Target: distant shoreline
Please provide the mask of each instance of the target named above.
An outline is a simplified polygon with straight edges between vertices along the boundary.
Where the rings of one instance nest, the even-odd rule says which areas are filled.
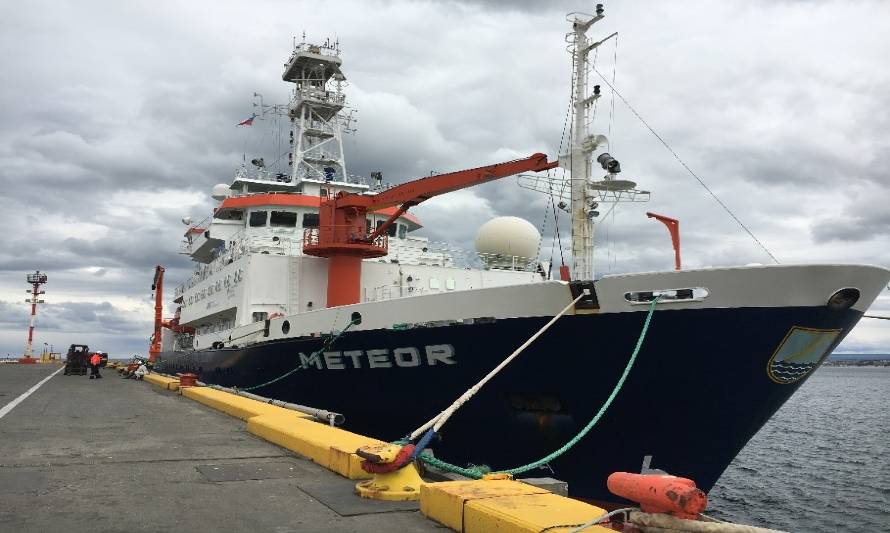
[[[842,367],[890,367],[890,359],[829,359],[821,366]]]

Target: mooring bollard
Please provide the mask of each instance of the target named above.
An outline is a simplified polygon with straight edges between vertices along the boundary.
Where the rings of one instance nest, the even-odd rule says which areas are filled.
[[[176,374],[180,377],[180,382],[179,386],[180,388],[197,386],[197,380],[198,376],[193,373],[185,373],[181,374]]]

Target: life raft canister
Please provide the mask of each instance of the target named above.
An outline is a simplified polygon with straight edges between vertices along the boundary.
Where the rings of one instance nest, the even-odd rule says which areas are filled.
[[[696,519],[701,512],[707,507],[707,495],[697,487],[693,480],[669,475],[639,474],[623,472],[617,472],[610,475],[607,480],[607,486],[610,492],[616,495],[638,503],[643,512],[652,513],[668,513],[679,518],[688,519]]]

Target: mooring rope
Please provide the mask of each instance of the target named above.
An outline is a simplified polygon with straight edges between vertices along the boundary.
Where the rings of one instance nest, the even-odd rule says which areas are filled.
[[[477,383],[470,388],[447,408],[410,434],[407,440],[412,441],[429,430],[437,432],[451,416],[487,383],[532,343],[544,333],[560,318],[573,308],[575,304],[588,294],[584,291],[557,314],[525,342]]]
[[[655,297],[650,304],[642,329],[639,335],[634,349],[618,381],[610,394],[598,411],[588,424],[563,446],[544,457],[530,463],[509,469],[496,471],[500,473],[504,473],[513,475],[524,473],[544,465],[557,458],[569,450],[588,434],[609,408],[617,396],[631,370],[640,351],[647,334],[659,297]],[[419,442],[415,452],[417,459],[431,466],[447,472],[456,473],[469,478],[478,479],[490,472],[490,468],[483,466],[471,466],[464,468],[425,454],[419,453],[422,449]],[[436,433],[431,427],[422,440],[428,441]]]
[[[333,343],[354,325],[358,322],[350,321],[341,331],[335,334],[332,332],[325,341],[321,348],[312,353],[307,359],[302,362],[298,366],[284,374],[266,382],[249,387],[231,387],[237,391],[252,391],[275,383],[291,375],[300,370],[304,369],[310,364],[316,361],[320,354],[329,349]]]

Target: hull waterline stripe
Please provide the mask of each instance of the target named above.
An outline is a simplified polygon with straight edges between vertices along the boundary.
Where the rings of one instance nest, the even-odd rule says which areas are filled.
[[[0,419],[10,412],[19,404],[41,387],[45,383],[65,368],[64,366],[63,366],[33,386],[25,392],[1,408],[0,409]]]

